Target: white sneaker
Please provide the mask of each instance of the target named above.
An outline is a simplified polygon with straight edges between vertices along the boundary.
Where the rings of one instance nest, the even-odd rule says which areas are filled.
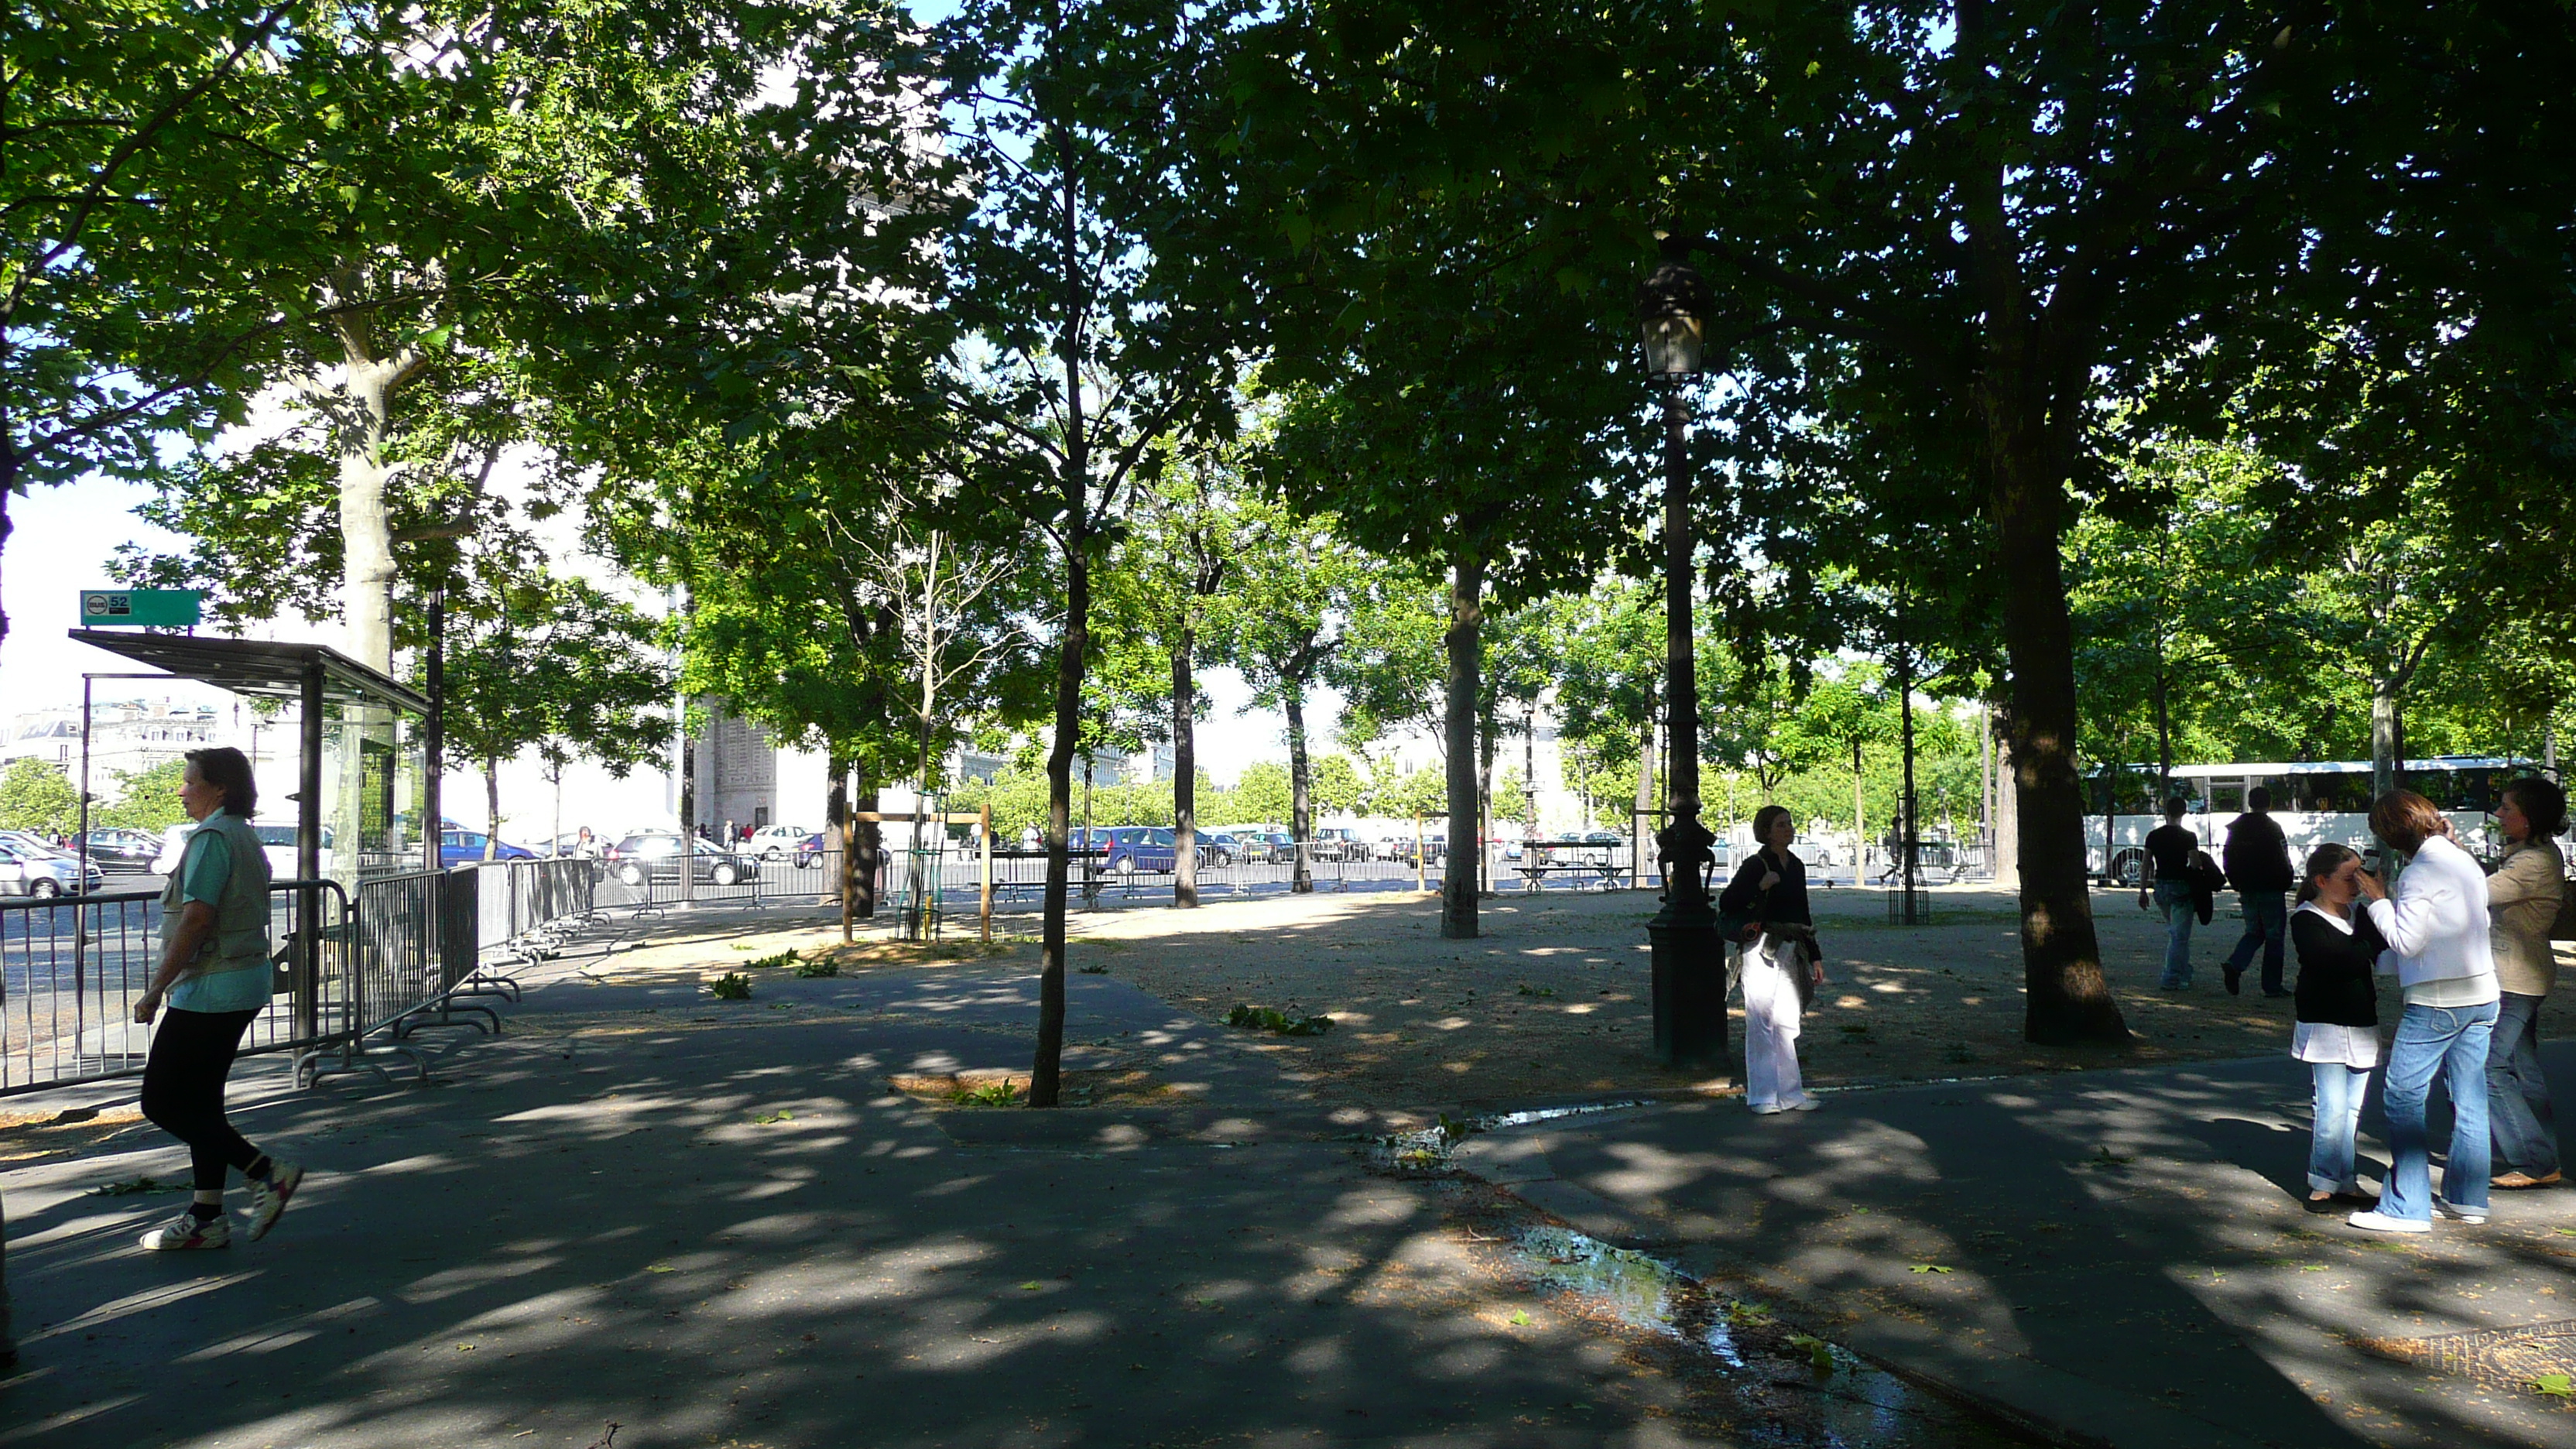
[[[2347,1219],[2348,1225],[2369,1231],[2406,1234],[2429,1233],[2431,1226],[2429,1220],[2408,1219],[2389,1216],[2375,1209],[2352,1212]]]
[[[1777,1102],[1751,1104],[1750,1110],[1757,1115],[1771,1115],[1781,1113],[1790,1109],[1787,1105]]]
[[[2433,1198],[2433,1208],[2443,1217],[2469,1224],[2485,1224],[2488,1220],[2488,1214],[2485,1210],[2468,1208],[2453,1204],[2437,1194]]]
[[[148,1251],[174,1251],[229,1248],[231,1237],[230,1220],[224,1215],[201,1221],[190,1211],[184,1210],[172,1220],[142,1235],[140,1245]]]
[[[1802,1112],[1815,1111],[1823,1105],[1820,1099],[1812,1095],[1802,1093],[1798,1099],[1787,1104],[1789,1110]]]
[[[252,1242],[263,1238],[273,1227],[300,1184],[304,1171],[298,1164],[273,1159],[268,1178],[251,1180],[252,1201],[247,1236]]]

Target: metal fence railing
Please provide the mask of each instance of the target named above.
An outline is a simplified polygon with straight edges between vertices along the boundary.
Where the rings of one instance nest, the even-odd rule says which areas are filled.
[[[426,1074],[427,1060],[401,1040],[425,1025],[466,1025],[497,1031],[498,1013],[466,998],[497,995],[516,1000],[519,986],[498,968],[551,955],[598,914],[596,861],[566,859],[512,862],[369,878],[350,890],[335,881],[280,881],[271,885],[275,994],[244,1036],[243,1053],[292,1051],[299,1086],[342,1072],[384,1073],[382,1052],[391,1052]],[[160,953],[160,891],[148,890],[41,899],[0,899],[0,1096],[139,1073],[148,1054],[149,1028],[133,1021],[134,1005],[157,969]]]
[[[0,1096],[139,1073],[147,1055],[151,1028],[134,1021],[134,1009],[161,960],[159,890],[0,900]],[[296,1051],[298,1079],[309,1080],[316,1054],[351,1035],[358,1016],[350,962],[350,901],[337,883],[281,881],[270,886],[276,993],[244,1034],[243,1054]]]

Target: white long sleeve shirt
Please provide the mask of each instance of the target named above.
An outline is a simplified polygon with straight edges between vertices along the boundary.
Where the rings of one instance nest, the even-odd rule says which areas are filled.
[[[2369,904],[2370,916],[2389,946],[2382,965],[2393,964],[2407,1003],[2449,1008],[2496,1002],[2499,991],[2488,931],[2488,885],[2484,874],[2473,858],[2445,836],[2428,837],[2400,877],[2392,897]]]

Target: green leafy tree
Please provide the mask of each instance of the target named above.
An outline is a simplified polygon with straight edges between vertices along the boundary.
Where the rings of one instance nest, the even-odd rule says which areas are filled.
[[[116,797],[112,803],[93,806],[92,821],[96,828],[123,828],[160,832],[188,820],[178,796],[186,766],[185,759],[165,761],[140,772],[117,771]]]
[[[487,833],[485,859],[494,856],[502,814],[499,763],[533,750],[554,773],[576,756],[598,761],[618,777],[658,757],[671,733],[672,679],[656,643],[656,622],[583,581],[539,573],[503,581],[480,597],[468,595],[446,654],[444,684],[445,742],[459,757],[478,763],[484,776],[491,831]]]
[[[1198,905],[1196,834],[1198,816],[1196,726],[1203,707],[1196,682],[1200,653],[1232,561],[1233,539],[1242,522],[1233,495],[1237,489],[1230,450],[1211,447],[1184,453],[1166,475],[1139,493],[1133,523],[1117,547],[1102,581],[1103,609],[1168,660],[1168,715],[1159,736],[1173,744],[1176,788],[1172,825],[1176,838],[1175,906],[1187,909]]]
[[[1230,792],[1231,810],[1241,823],[1271,823],[1289,821],[1295,806],[1293,783],[1289,768],[1275,761],[1259,761],[1247,767]]]
[[[1661,591],[1651,583],[1606,577],[1589,590],[1552,601],[1556,699],[1568,786],[1591,803],[1626,797],[1629,811],[1641,816],[1656,806],[1654,754],[1666,663],[1666,641]]]
[[[80,810],[79,790],[55,763],[33,757],[22,757],[0,772],[0,828],[31,831],[49,835],[72,832],[79,828]]]
[[[1163,288],[1150,266],[1161,228],[1196,169],[1188,135],[1166,122],[1166,109],[1215,81],[1195,72],[1210,56],[1201,36],[1230,17],[1176,4],[1066,4],[1059,0],[970,0],[934,32],[954,121],[948,149],[982,184],[974,209],[942,242],[951,275],[942,305],[976,344],[957,353],[952,401],[968,423],[957,433],[958,473],[978,495],[1018,507],[1053,546],[1062,570],[1050,752],[1050,857],[1042,911],[1039,1025],[1030,1104],[1056,1106],[1060,1088],[1073,761],[1081,741],[1095,576],[1137,490],[1160,475],[1175,441],[1219,440],[1234,431],[1234,376],[1241,351],[1230,300],[1213,304]]]
[[[1312,890],[1308,842],[1312,841],[1316,800],[1307,709],[1313,689],[1331,675],[1345,646],[1345,630],[1367,616],[1359,594],[1371,572],[1370,561],[1339,536],[1330,518],[1299,517],[1274,502],[1249,498],[1241,505],[1229,581],[1210,618],[1209,635],[1215,655],[1236,667],[1252,690],[1246,708],[1277,708],[1286,718],[1291,798],[1284,813],[1263,819],[1286,819],[1298,847],[1292,870],[1291,892]]]
[[[1525,225],[1484,227],[1476,260],[1499,278],[1643,272],[1652,243],[1706,257],[1720,289],[1716,335],[1766,367],[1812,363],[1756,344],[1775,337],[1830,362],[1830,412],[1960,457],[1958,508],[1981,518],[1998,594],[2020,833],[2028,1035],[2040,1042],[2124,1041],[2128,1034],[2103,981],[2083,872],[2073,639],[2059,553],[2117,399],[2167,375],[2206,375],[2223,394],[2245,377],[2210,340],[2214,317],[2352,310],[2393,276],[2424,294],[2555,297],[2564,287],[2509,238],[2541,223],[2534,182],[2570,168],[2565,122],[2516,121],[2576,51],[2565,25],[2379,9],[2282,18],[2193,3],[2095,12],[2016,4],[1619,11],[1546,3],[1439,8],[1344,0],[1292,7],[1243,28],[1228,116],[1249,179],[1224,201],[1251,214],[1242,231],[1372,259],[1370,286],[1323,285],[1316,310],[1393,301],[1384,275],[1415,264],[1422,249],[1388,245],[1377,219],[1434,207],[1464,230],[1503,204],[1525,208]],[[2443,352],[2470,332],[2456,316],[2413,334]],[[2473,267],[2435,241],[2476,232]],[[1447,343],[1453,334],[1426,309],[1407,322]]]

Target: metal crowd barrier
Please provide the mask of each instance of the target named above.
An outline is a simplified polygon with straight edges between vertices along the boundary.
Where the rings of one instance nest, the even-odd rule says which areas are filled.
[[[150,1028],[133,1021],[134,1006],[157,970],[161,955],[159,889],[42,899],[0,899],[0,1096],[137,1074],[148,1056]],[[243,1054],[295,1051],[298,1080],[310,1081],[321,1052],[351,1042],[360,1016],[351,961],[350,901],[337,882],[284,882],[271,885],[274,995],[244,1034]],[[314,918],[310,950],[299,928],[297,902],[310,898]]]
[[[272,883],[275,995],[246,1032],[243,1053],[292,1052],[299,1086],[347,1071],[383,1075],[386,1051],[426,1074],[427,1060],[402,1039],[429,1025],[464,1025],[497,1032],[499,1015],[470,997],[518,998],[518,983],[494,967],[552,956],[581,928],[598,920],[596,861],[569,859],[501,863],[369,878],[350,891],[334,880]],[[133,1022],[133,1007],[157,968],[160,955],[160,891],[140,890],[77,897],[0,899],[0,1096],[140,1073],[148,1054],[149,1028]]]

